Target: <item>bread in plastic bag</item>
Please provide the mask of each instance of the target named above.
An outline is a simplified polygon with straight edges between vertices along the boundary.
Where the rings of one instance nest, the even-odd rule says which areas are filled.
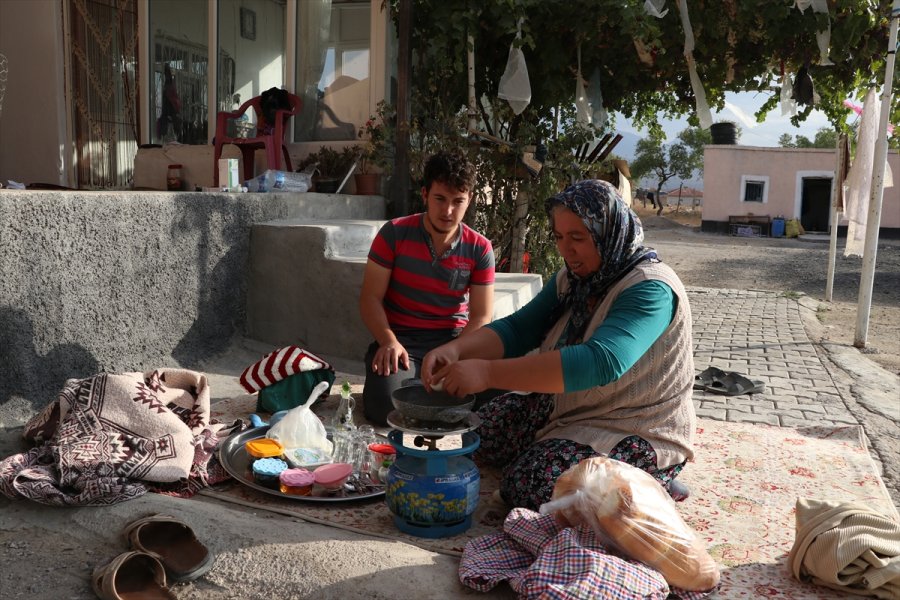
[[[318,383],[312,391],[306,403],[291,409],[285,416],[268,430],[268,437],[280,441],[287,449],[304,448],[324,451],[330,456],[333,449],[332,442],[328,440],[326,431],[322,422],[311,410],[312,405],[332,383],[324,381]]]
[[[646,472],[623,462],[603,457],[596,457],[582,461],[561,475],[555,485],[551,501],[539,507],[542,514],[553,513],[564,526],[589,525],[605,542],[625,555],[660,571],[670,585],[687,591],[705,591],[714,588],[719,582],[718,566],[707,551],[705,543],[682,519],[674,503],[660,484]]]

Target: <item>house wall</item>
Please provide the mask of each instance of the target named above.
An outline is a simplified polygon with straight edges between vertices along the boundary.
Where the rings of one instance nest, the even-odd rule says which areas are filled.
[[[0,107],[0,180],[5,186],[8,179],[25,183],[38,182],[68,186],[65,166],[69,160],[66,139],[66,100],[64,81],[61,2],[25,0],[1,0],[0,5],[0,51],[7,59],[7,80]]]
[[[799,218],[802,177],[834,177],[835,159],[835,150],[827,149],[765,148],[736,145],[711,145],[704,148],[704,191],[703,222],[727,222],[730,215],[745,215],[749,213],[774,217],[782,215],[788,218]],[[881,223],[882,228],[900,229],[900,154],[896,151],[890,151],[888,159],[895,183],[893,187],[885,187]],[[741,187],[744,174],[769,177],[768,197],[765,203],[741,202]],[[844,217],[840,223],[846,226],[847,221]]]

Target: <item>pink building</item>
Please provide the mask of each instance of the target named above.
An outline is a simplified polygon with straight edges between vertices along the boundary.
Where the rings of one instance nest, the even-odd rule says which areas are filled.
[[[749,217],[745,222],[762,222],[780,216],[799,219],[807,231],[825,232],[830,230],[829,212],[835,168],[836,150],[827,149],[754,147],[738,145],[708,145],[704,152],[704,198],[702,231],[728,232],[730,223],[740,222],[742,217]],[[900,155],[896,150],[888,153],[888,162],[896,185],[884,188],[880,235],[900,236]],[[842,217],[839,225],[847,226],[847,219]],[[763,224],[763,233],[769,229]]]

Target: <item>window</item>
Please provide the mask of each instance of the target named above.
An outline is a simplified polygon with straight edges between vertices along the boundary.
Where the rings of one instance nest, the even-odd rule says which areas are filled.
[[[768,187],[769,180],[768,176],[744,175],[741,182],[741,202],[748,202],[767,203]]]

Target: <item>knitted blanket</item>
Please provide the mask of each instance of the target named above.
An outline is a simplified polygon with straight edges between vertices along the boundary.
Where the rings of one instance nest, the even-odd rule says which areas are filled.
[[[25,453],[13,455],[0,461],[0,492],[9,498],[24,497],[44,504],[62,506],[110,505],[140,496],[150,490],[186,497],[228,476],[214,458],[218,441],[243,425],[237,421],[228,426],[210,419],[210,392],[205,375],[184,369],[160,369],[144,373],[99,374],[86,379],[69,379],[56,399],[26,423],[24,438],[38,445]]]

